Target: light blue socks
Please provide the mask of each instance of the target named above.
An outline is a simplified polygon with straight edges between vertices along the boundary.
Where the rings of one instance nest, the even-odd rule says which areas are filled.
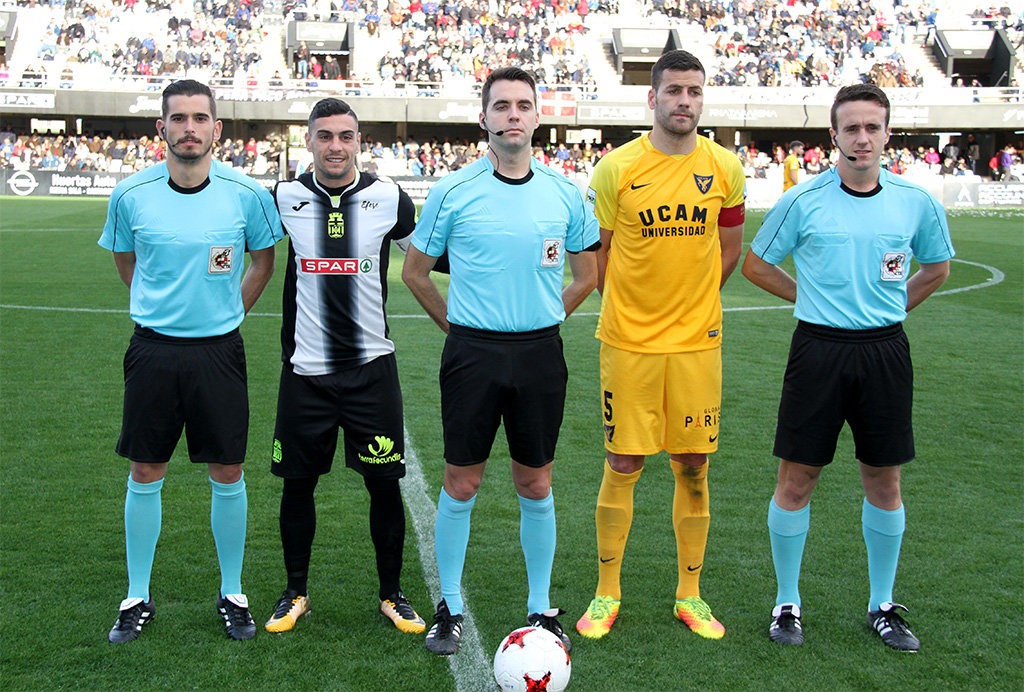
[[[770,503],[768,513],[768,526],[773,560],[777,581],[777,592],[776,605],[791,603],[800,607],[799,582],[803,552],[810,523],[810,504],[799,510],[789,512],[779,507],[773,498]]]
[[[162,510],[161,493],[163,479],[150,483],[140,483],[128,478],[124,512],[126,553],[129,583],[127,598],[139,598],[147,602],[150,598],[150,582],[156,546],[160,534],[162,521]]]
[[[216,482],[211,477],[212,494],[210,520],[217,551],[221,574],[221,595],[242,594],[241,578],[247,523],[247,497],[244,475],[237,482],[226,484]]]
[[[902,539],[905,528],[905,510],[903,504],[896,510],[885,510],[875,507],[865,499],[862,508],[862,529],[867,552],[870,589],[869,611],[878,610],[881,603],[892,602],[894,585]]]
[[[476,496],[464,501],[455,500],[442,488],[439,499],[435,527],[435,551],[442,595],[452,616],[463,613],[464,606],[461,590],[461,582],[470,532],[470,519]]]
[[[520,534],[521,544],[525,559],[529,588],[528,605],[528,614],[542,613],[550,608],[549,596],[552,570],[556,545],[556,523],[553,493],[549,492],[546,498],[539,500],[527,499],[519,495],[519,502],[521,511]]]

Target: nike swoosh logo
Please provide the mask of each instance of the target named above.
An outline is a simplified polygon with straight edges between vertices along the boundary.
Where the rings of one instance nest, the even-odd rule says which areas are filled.
[[[605,558],[601,557],[599,559],[601,563],[608,563],[615,560],[615,558],[614,557],[610,558]]]
[[[646,184],[641,184],[639,185],[635,184],[631,184],[630,189],[632,190],[636,190],[650,185],[652,183],[644,183]]]
[[[702,563],[696,566],[696,567],[692,566],[688,566],[687,569],[690,572],[695,572],[701,569],[702,565]]]
[[[305,206],[309,204],[309,202],[307,201],[303,201],[291,208],[295,211],[299,211],[300,210]]]
[[[714,435],[716,436],[709,436],[709,442],[712,443],[716,442],[718,438],[718,435]]]

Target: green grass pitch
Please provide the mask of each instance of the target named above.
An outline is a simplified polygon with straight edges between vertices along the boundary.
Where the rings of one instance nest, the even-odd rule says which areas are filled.
[[[775,414],[793,319],[791,311],[735,274],[725,288],[725,377],[721,449],[711,460],[712,525],[701,590],[729,631],[719,643],[700,640],[674,619],[675,551],[670,521],[671,475],[664,456],[652,458],[637,488],[635,519],[623,570],[623,608],[613,633],[597,643],[574,637],[572,690],[801,689],[1020,690],[1024,685],[1024,366],[1024,215],[1019,211],[951,213],[950,224],[958,255],[947,284],[907,320],[916,367],[915,412],[918,458],[905,469],[903,485],[908,521],[895,592],[923,646],[916,657],[889,651],[865,627],[867,576],[859,517],[862,496],[848,433],[816,492],[802,578],[807,644],[799,649],[772,645],[765,635],[775,590],[765,522],[777,465],[771,454]],[[40,200],[5,197],[0,202],[0,622],[0,679],[5,689],[177,689],[488,690],[492,650],[506,632],[525,623],[525,572],[518,544],[518,514],[503,441],[497,442],[476,507],[464,585],[480,644],[449,661],[429,655],[420,636],[402,635],[378,615],[365,492],[359,479],[339,462],[318,488],[318,529],[310,582],[313,611],[294,632],[240,643],[227,640],[213,606],[219,579],[209,522],[209,490],[204,467],[190,465],[179,448],[164,487],[164,520],[152,582],[159,615],[137,642],[115,648],[105,638],[126,587],[122,513],[128,464],[112,452],[121,417],[121,359],[131,331],[126,296],[109,253],[95,245],[105,217],[105,200]],[[603,459],[598,390],[595,294],[563,326],[571,389],[554,473],[559,532],[552,595],[570,629],[592,596],[596,578],[593,514]],[[424,618],[433,614],[432,545],[422,546],[443,473],[436,370],[443,337],[400,282],[401,257],[391,267],[390,319],[403,382],[408,432],[419,474],[404,484],[410,514],[403,588]],[[284,584],[277,523],[280,484],[268,471],[279,363],[280,292],[285,250],[280,245],[278,273],[242,329],[247,343],[252,411],[247,478],[250,512],[244,583],[257,623],[263,624]],[[749,213],[747,242],[759,226],[761,213]]]

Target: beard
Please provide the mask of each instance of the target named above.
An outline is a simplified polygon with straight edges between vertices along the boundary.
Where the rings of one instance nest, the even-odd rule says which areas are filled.
[[[195,147],[191,149],[178,148],[177,144],[172,145],[168,142],[168,152],[172,155],[179,161],[183,163],[193,163],[203,159],[211,152],[213,144],[211,140],[205,147]]]
[[[699,114],[693,113],[688,125],[680,126],[672,117],[670,113],[660,114],[656,112],[656,118],[659,125],[663,131],[672,136],[681,137],[689,135],[696,131],[699,121]]]

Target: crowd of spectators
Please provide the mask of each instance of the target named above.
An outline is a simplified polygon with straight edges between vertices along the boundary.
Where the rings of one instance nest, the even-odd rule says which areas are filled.
[[[20,135],[8,130],[0,131],[0,168],[58,171],[134,172],[165,159],[164,142],[157,136],[40,134]],[[1003,181],[1024,180],[1024,151],[1007,143],[989,160],[982,160],[979,145],[972,134],[963,139],[953,137],[941,149],[927,145],[890,147],[881,158],[881,166],[900,175],[980,176]],[[368,138],[361,146],[360,169],[387,176],[442,177],[486,155],[486,142],[430,138],[422,143],[411,137],[388,144]],[[277,176],[287,170],[286,143],[279,134],[264,138],[226,138],[214,144],[214,158],[253,176]],[[562,142],[533,148],[536,160],[582,185],[588,181],[597,161],[614,147],[612,143],[568,145]],[[739,147],[736,152],[749,178],[767,178],[780,169],[787,154],[783,144],[775,144],[766,152],[751,143]],[[824,143],[807,143],[803,159],[803,176],[817,175],[836,165],[840,153]],[[300,149],[299,162],[307,154]]]
[[[269,17],[261,0],[19,0],[19,4],[45,7],[48,13],[33,63],[18,65],[18,74],[7,77],[23,86],[72,86],[80,66],[93,66],[109,78],[146,83],[152,78],[198,77],[209,81],[256,87],[312,88],[324,80],[379,80],[382,91],[395,84],[480,84],[495,66],[513,63],[535,72],[540,83],[574,86],[580,98],[596,97],[595,77],[581,44],[588,31],[587,17],[618,12],[618,0],[271,0],[271,8],[283,10],[284,18],[350,22],[368,37],[382,36],[388,45],[371,76],[350,74],[352,67],[330,54],[319,54],[302,44],[292,53],[292,64],[284,65],[285,55],[269,56],[268,50],[280,50],[283,31],[282,16]],[[884,87],[922,86],[925,78],[918,69],[908,66],[905,54],[909,42],[933,40],[940,13],[932,0],[859,0],[826,4],[810,0],[642,0],[650,24],[684,24],[704,35],[704,45],[693,50],[706,57],[709,84],[733,86],[812,86],[872,82]],[[961,7],[962,20],[1006,29],[1019,51],[1024,52],[1024,12]],[[939,3],[949,22],[958,10],[956,4]],[[990,86],[977,80],[964,86]]]
[[[90,171],[130,173],[162,161],[165,157],[165,143],[157,136],[120,134],[116,137],[110,134],[78,135],[32,133],[21,136],[5,127],[0,133],[0,168],[68,172]],[[482,142],[432,138],[422,143],[408,137],[388,144],[368,139],[361,146],[360,165],[362,170],[389,176],[439,177],[471,163],[486,154],[486,144]],[[282,137],[273,135],[267,138],[225,138],[214,144],[213,157],[250,175],[275,176],[284,170],[286,145]],[[562,144],[535,147],[534,155],[539,162],[569,177],[586,181],[600,157],[612,149],[612,145],[575,144],[569,147]],[[299,150],[301,157],[306,155],[304,148]]]
[[[400,35],[399,47],[387,52],[379,61],[379,74],[384,82],[397,81],[442,82],[453,81],[483,82],[494,68],[508,64],[516,64],[532,72],[540,83],[579,86],[582,93],[592,93],[595,83],[587,58],[576,46],[577,38],[587,30],[586,19],[591,12],[618,10],[616,5],[592,5],[586,0],[468,0],[443,2],[412,0],[406,5],[392,3],[395,8],[387,20]]]
[[[709,84],[734,86],[815,86],[870,82],[882,87],[920,87],[925,82],[920,70],[908,67],[905,56],[907,44],[914,41],[928,42],[934,40],[939,13],[932,2],[901,2],[885,3],[860,0],[853,2],[827,3],[787,0],[657,0],[647,7],[649,12],[676,22],[699,25],[711,42],[715,62],[709,67]],[[1024,13],[1013,16],[1008,9],[999,12],[1000,26],[1024,32]],[[993,10],[982,13],[989,18]]]
[[[360,159],[361,169],[390,176],[442,176],[459,169],[485,155],[487,150],[486,142],[471,142],[467,140],[431,139],[421,144],[413,137],[386,145],[380,141],[369,140],[363,144]],[[538,162],[578,182],[586,182],[598,160],[613,148],[612,144],[594,145],[590,143],[567,146],[564,142],[556,145],[535,146],[532,154]]]
[[[988,177],[995,181],[1024,180],[1024,160],[1021,152],[1011,144],[1006,144],[990,161],[982,160],[980,146],[973,134],[964,139],[953,137],[942,147],[919,145],[890,146],[882,155],[879,165],[896,174],[916,176],[927,175]],[[771,169],[780,169],[787,155],[785,147],[781,144],[775,144],[770,152],[761,151],[752,143],[738,148],[737,154],[744,166],[748,178],[767,178]],[[817,175],[836,165],[841,154],[838,150],[822,143],[807,143],[804,150],[802,172],[804,176]]]
[[[0,132],[0,168],[68,172],[90,171],[131,173],[160,162],[165,159],[165,145],[159,136],[98,135],[32,134],[19,136],[11,130]],[[247,140],[226,138],[214,144],[214,158],[252,175],[277,175],[281,166],[281,155],[285,148],[283,140],[278,137],[260,140],[252,137]]]
[[[198,68],[215,77],[230,79],[237,74],[253,73],[262,59],[264,32],[262,20],[263,0],[155,0],[139,3],[135,0],[50,0],[47,19],[36,53],[36,61],[24,66],[21,86],[34,86],[33,82],[46,81],[48,63],[62,65],[61,87],[71,84],[78,66],[96,66],[111,79],[136,80],[157,77],[179,78]]]

